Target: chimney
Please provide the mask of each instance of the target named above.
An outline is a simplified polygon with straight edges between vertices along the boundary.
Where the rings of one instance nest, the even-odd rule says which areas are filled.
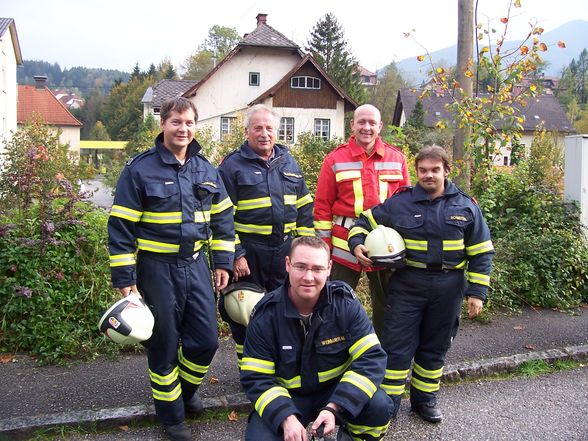
[[[46,85],[46,82],[48,78],[46,75],[35,75],[33,77],[35,81],[35,85],[37,90],[41,90],[45,89]]]
[[[256,16],[257,22],[257,27],[258,27],[263,24],[267,24],[267,14],[260,13]]]

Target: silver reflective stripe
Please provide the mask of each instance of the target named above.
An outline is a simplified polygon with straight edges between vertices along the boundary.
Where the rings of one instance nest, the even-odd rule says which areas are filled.
[[[401,169],[401,164],[398,162],[376,162],[374,165],[375,170],[397,170]]]
[[[339,171],[344,170],[360,170],[364,167],[363,166],[362,162],[348,162],[344,163],[337,163],[333,164],[332,169],[335,174]]]
[[[356,257],[350,253],[343,250],[339,248],[334,247],[332,251],[332,255],[342,259],[351,263],[355,264],[359,263]]]

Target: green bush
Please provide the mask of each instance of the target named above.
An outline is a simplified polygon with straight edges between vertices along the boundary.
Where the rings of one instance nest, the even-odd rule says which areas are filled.
[[[493,305],[515,308],[525,304],[554,308],[568,308],[575,307],[588,300],[588,248],[578,210],[576,206],[564,203],[560,189],[561,171],[559,149],[546,134],[538,134],[529,154],[508,172],[495,170],[488,173],[484,189],[478,192],[480,203],[491,231],[496,251],[489,297]]]
[[[291,152],[299,165],[304,176],[307,185],[311,194],[315,193],[321,166],[326,155],[341,143],[341,139],[336,139],[324,140],[309,132],[305,132],[298,135],[298,139],[296,145],[292,147]]]

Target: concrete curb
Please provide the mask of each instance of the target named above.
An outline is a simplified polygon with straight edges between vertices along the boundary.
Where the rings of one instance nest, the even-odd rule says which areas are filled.
[[[137,422],[155,420],[154,405],[140,405],[118,408],[69,412],[26,417],[19,417],[0,420],[0,440],[16,440],[29,438],[37,431],[60,427],[70,427],[100,429],[110,428]],[[446,383],[452,383],[467,379],[473,379],[482,378],[493,374],[514,372],[524,363],[536,360],[541,360],[551,363],[562,360],[588,361],[588,345],[581,345],[548,350],[482,360],[476,361],[462,362],[454,366],[447,365],[441,380]],[[208,398],[203,398],[205,410],[214,411],[229,409],[234,410],[249,410],[251,405],[244,393],[237,393],[232,395]]]

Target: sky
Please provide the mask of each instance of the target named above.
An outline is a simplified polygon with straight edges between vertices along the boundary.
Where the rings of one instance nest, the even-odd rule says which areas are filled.
[[[341,25],[353,55],[368,70],[375,71],[394,61],[422,54],[426,50],[432,52],[457,43],[457,0],[373,0],[369,1],[321,0],[268,1],[226,0],[217,1],[199,0],[0,0],[0,16],[15,19],[23,59],[58,62],[62,69],[78,66],[123,70],[130,73],[137,62],[142,70],[148,70],[151,63],[156,65],[167,58],[177,67],[204,42],[210,28],[215,25],[234,27],[241,36],[255,29],[257,13],[268,13],[268,24],[304,48],[313,27],[327,13],[333,13]],[[584,0],[521,0],[522,8],[513,8],[507,38],[511,40],[523,39],[529,31],[529,21],[535,21],[547,32],[569,21],[577,19],[588,20],[588,3]],[[489,23],[501,30],[500,18],[506,16],[509,0],[478,0],[478,22]]]

